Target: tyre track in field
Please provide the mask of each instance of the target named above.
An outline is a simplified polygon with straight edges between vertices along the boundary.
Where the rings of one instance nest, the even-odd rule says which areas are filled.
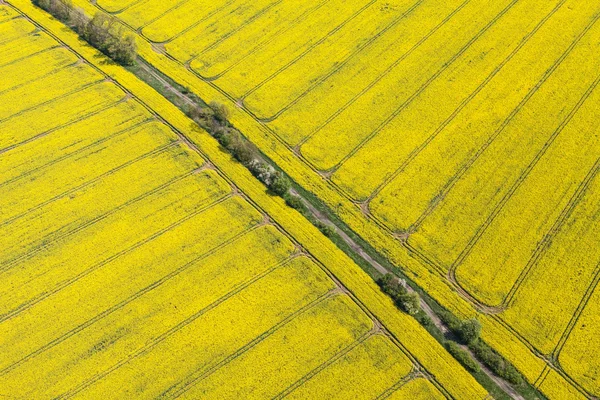
[[[72,277],[59,283],[56,287],[41,294],[11,311],[0,316],[0,323],[4,322],[17,316],[21,313],[29,309],[38,303],[55,294],[95,271],[114,261],[120,257],[127,254],[159,237],[196,216],[225,201],[234,195],[230,193],[204,206],[199,208],[161,229],[153,233],[149,236],[123,250],[120,251],[101,261]]]
[[[600,75],[586,91],[575,106],[561,123],[527,167],[521,174],[518,179],[495,207],[482,226],[477,230],[475,234],[449,270],[449,279],[458,283],[456,276],[456,271],[459,266],[471,252],[481,237],[482,237],[496,217],[503,209],[513,195],[521,186],[542,157],[546,154],[547,150],[551,147],[555,140],[564,130],[583,105],[600,82]],[[600,12],[591,23],[571,46],[558,65],[552,67],[549,76],[553,73],[585,34],[593,27],[600,17]],[[524,99],[523,107],[544,82],[535,86],[534,93]],[[476,157],[471,164],[462,171],[466,171],[475,162]],[[486,146],[480,154],[488,147]],[[459,176],[456,181],[460,180]],[[510,121],[505,125],[506,127]]]
[[[39,50],[33,53],[25,55],[8,62],[4,64],[0,64],[0,69],[25,60],[30,57],[37,56],[46,52],[56,50],[62,47],[57,44],[53,46]],[[34,36],[36,33],[30,33],[32,34],[24,35],[16,40],[30,36]],[[40,79],[42,79],[38,77],[28,82],[32,82]],[[6,89],[0,92],[0,94],[10,90],[12,89]],[[21,86],[23,85],[18,85]]]
[[[111,12],[106,9],[99,4],[97,0],[90,0],[91,3],[98,8],[104,12],[108,14],[113,14],[111,15],[119,14],[135,6],[148,2],[148,0],[139,0],[135,1],[127,6],[115,11]]]
[[[196,320],[208,312],[212,310],[257,282],[277,269],[285,265],[284,262],[260,274],[239,286],[209,305],[163,333],[155,338],[144,346],[112,366],[58,397],[56,399],[69,399],[104,378],[124,365],[137,358],[152,351],[156,346]],[[206,377],[253,347],[293,320],[297,317],[315,306],[324,300],[332,296],[331,291],[326,293],[309,303],[294,311],[283,319],[267,330],[211,368],[193,382],[195,382]],[[188,382],[185,387],[185,391],[190,390],[192,382]],[[162,398],[164,394],[157,398]]]
[[[39,81],[44,79],[64,69],[78,65],[80,62],[79,58],[70,63],[62,65],[42,75],[30,80],[24,81],[15,86],[2,90],[0,90],[0,95],[3,95],[13,90],[18,89],[31,83]],[[1,73],[3,68],[8,67],[14,64],[25,61],[30,58],[38,56],[47,52],[54,51],[62,47],[59,46],[46,49],[10,62],[1,66],[0,69]]]
[[[192,22],[192,25],[185,28],[164,41],[154,41],[146,36],[142,31],[153,23],[157,22],[164,17],[168,17],[171,12],[189,2],[190,1],[185,1],[180,4],[172,9],[166,12],[151,22],[138,29],[138,31],[148,42],[156,44],[165,44],[169,43],[190,30],[201,23],[209,19],[220,12],[225,8],[233,4],[237,0],[229,0],[220,7],[208,13],[203,16],[198,20],[196,22]]]
[[[101,78],[95,81],[91,81],[82,86],[75,89],[58,95],[58,96],[38,104],[32,106],[28,108],[23,108],[19,111],[7,117],[0,119],[0,124],[14,117],[19,117],[25,113],[33,111],[41,107],[47,106],[59,100],[64,97],[67,97],[73,95],[90,88],[103,82],[104,82],[104,78]]]
[[[1,41],[0,42],[0,46],[2,46],[13,41],[31,34],[35,33],[37,31],[37,27],[36,29],[35,25],[33,30],[29,32],[21,33],[18,36],[14,37]],[[27,19],[21,16],[15,16],[15,17],[0,23],[0,25],[7,24],[18,19],[20,19],[27,20]]]
[[[586,27],[575,39],[561,56],[543,76],[539,82],[532,88],[513,111],[509,115],[502,124],[484,144],[459,170],[443,187],[436,199],[418,219],[411,227],[414,230],[418,229],[425,219],[433,212],[455,185],[477,160],[496,139],[510,124],[514,118],[526,105],[529,101],[560,66],[563,62],[571,53],[580,41],[598,21],[600,14],[596,14],[591,21]],[[557,133],[555,132],[552,137]]]
[[[0,189],[7,185],[27,177],[34,173],[55,165],[60,162],[70,158],[93,148],[110,140],[120,136],[129,131],[137,129],[148,123],[155,121],[153,117],[146,117],[148,118],[123,129],[112,132],[109,136],[105,136],[77,150],[70,153],[66,153],[63,155],[44,164],[40,165],[21,174],[7,180],[0,182]],[[136,115],[122,123],[126,123],[138,116]]]
[[[214,365],[203,372],[196,371],[168,389],[156,398],[158,399],[177,398],[189,390],[199,382],[205,379],[240,356],[251,350],[257,345],[300,316],[326,300],[341,294],[337,287],[323,294],[314,300],[298,309],[287,316],[261,334],[250,341]]]
[[[173,141],[168,143],[132,159],[89,180],[80,185],[74,187],[52,197],[18,214],[12,216],[1,222],[0,223],[0,228],[1,228],[9,224],[33,211],[37,210],[59,199],[74,193],[80,190],[90,186],[115,173],[139,161],[152,156],[160,154],[167,151],[171,148],[175,147],[180,143],[177,141]]]
[[[554,15],[568,0],[561,0],[553,10],[548,14],[525,36],[521,40],[516,48],[504,59],[468,97],[464,99],[449,117],[420,145],[412,151],[404,162],[390,175],[384,179],[365,201],[368,205],[383,189],[386,186],[398,176],[456,117],[496,76],[530,40]]]
[[[242,102],[245,98],[259,89],[280,73],[288,68],[323,43],[330,37],[350,23],[379,0],[370,0],[370,1],[333,29],[328,32],[320,39],[311,45],[303,52],[282,66],[251,89],[244,94],[237,100]],[[245,107],[244,108],[251,116],[258,121],[262,121],[259,118]],[[191,69],[187,69],[202,80],[201,76]],[[236,99],[232,101],[236,104]],[[227,97],[231,97],[229,93]]]
[[[299,148],[321,130],[341,114],[345,110],[357,101],[361,97],[371,89],[391,72],[394,68],[407,58],[418,48],[440,29],[453,17],[473,0],[466,0],[444,18],[441,22],[432,29],[408,50],[399,57],[370,83],[335,112],[313,131],[298,143],[297,148]]]
[[[459,173],[464,174],[468,169],[510,122],[520,110],[539,89],[543,84],[568,56],[573,49],[581,39],[593,26],[597,21],[600,16],[598,13],[561,56],[536,85],[513,111],[493,136],[489,138],[487,143],[472,157],[469,164],[464,165]],[[491,307],[483,303],[476,299],[455,280],[455,271],[459,263],[458,258],[448,271],[441,266],[439,262],[433,260],[416,248],[411,245],[408,240],[403,240],[402,243],[410,252],[418,256],[421,261],[430,266],[447,278],[456,290],[463,296],[479,308],[483,313],[494,314],[503,311],[497,307]],[[369,214],[369,217],[375,221],[379,226],[394,237],[394,233],[389,226],[379,218]],[[448,183],[445,187],[443,192],[446,192],[459,180],[462,175],[456,174]],[[421,224],[426,216],[424,213],[419,219]],[[414,231],[418,226],[413,226]],[[442,201],[441,195],[439,201]]]
[[[237,61],[230,65],[219,73],[213,76],[203,76],[200,72],[196,71],[197,75],[202,77],[203,80],[212,81],[219,79],[232,69],[257,52],[274,41],[278,39],[287,32],[299,26],[304,22],[314,13],[331,1],[332,0],[321,0],[316,7],[307,11],[294,20],[286,27],[273,34],[268,40],[261,42],[245,55]],[[200,57],[204,50],[184,63],[183,63],[187,68],[191,69],[191,63]]]
[[[162,285],[203,260],[220,251],[227,248],[248,234],[265,225],[255,225],[237,234],[181,266],[170,272],[166,275],[116,304],[101,312],[97,315],[49,342],[15,362],[1,370],[0,371],[0,376],[3,376],[33,358],[61,343],[99,321],[123,308],[130,303]],[[295,257],[291,256],[260,273],[263,274],[269,273],[290,261]],[[261,274],[250,278],[251,281]],[[241,285],[245,285],[244,281]]]
[[[156,17],[148,21],[136,29],[129,25],[128,26],[134,31],[138,33],[143,36],[142,32],[144,28],[159,20],[166,15],[175,10],[181,7],[185,4],[191,0],[182,0],[177,3],[163,12],[163,13]],[[143,4],[148,2],[150,0],[143,0],[138,4]],[[144,35],[144,38],[150,42],[153,42],[148,39]],[[123,23],[125,22],[118,19]],[[98,8],[102,10],[99,6]]]
[[[270,10],[283,2],[283,0],[278,0],[271,3],[263,8],[259,10],[242,24],[220,37],[214,42],[202,51],[209,50],[235,34],[243,29],[252,23],[257,19],[267,14]],[[174,36],[166,42],[161,42],[161,44],[169,43],[177,39],[196,27],[203,21],[200,21],[187,28],[183,31]],[[206,20],[209,18],[205,18],[202,20]]]
[[[338,169],[340,165],[347,161],[351,157],[361,148],[374,137],[415,100],[419,96],[444,72],[451,66],[481,37],[499,20],[507,13],[511,10],[513,6],[521,0],[513,0],[490,21],[475,35],[453,56],[446,62],[424,83],[386,118],[373,131],[360,141],[360,143],[349,153],[340,160],[334,167],[326,172],[333,173]]]
[[[413,371],[406,376],[402,378],[375,398],[374,400],[383,400],[388,398],[405,385],[413,380],[418,378],[419,374],[417,371]]]
[[[286,111],[305,97],[317,87],[322,84],[338,72],[349,63],[364,50],[370,47],[380,38],[415,11],[425,0],[418,0],[407,9],[400,14],[388,24],[375,34],[371,36],[363,43],[359,45],[342,61],[335,64],[332,69],[316,79],[301,93],[297,97],[287,104],[285,105],[271,117],[259,118],[262,122],[268,123],[273,121]]]
[[[584,179],[578,186],[566,205],[563,209],[559,217],[548,231],[539,242],[531,258],[515,282],[506,296],[501,306],[508,309],[513,303],[516,296],[519,293],[522,283],[528,279],[530,272],[538,263],[552,243],[555,237],[561,230],[564,225],[572,215],[574,211],[580,203],[582,199],[588,192],[588,188],[600,171],[600,158],[598,158],[593,167],[589,170]]]
[[[275,400],[281,400],[303,385],[308,381],[340,359],[362,344],[376,333],[376,329],[371,329],[356,340],[334,354],[328,359],[315,368],[310,371],[295,382],[294,382],[278,394],[271,399]]]
[[[577,308],[563,333],[557,345],[552,354],[552,356],[557,364],[560,365],[559,360],[559,355],[570,336],[574,328],[598,286],[600,279],[600,263],[598,263],[593,274],[594,276],[593,280],[587,288]]]
[[[64,227],[62,227],[47,235],[41,240],[41,244],[26,252],[3,263],[0,275],[11,269],[18,264],[26,261],[34,257],[39,253],[46,250],[52,245],[60,240],[67,238],[80,232],[86,229],[116,213],[163,190],[172,185],[192,175],[196,171],[194,171],[178,176],[170,181],[165,183],[121,204],[114,208],[105,212],[82,224],[77,226],[73,229],[57,234]]]
[[[113,107],[128,100],[128,98],[124,92],[124,96],[120,99],[114,101],[106,105],[99,105],[85,110],[82,115],[75,118],[63,124],[58,125],[22,141],[17,143],[12,144],[4,148],[0,148],[0,155],[23,145],[25,145],[43,137],[70,126],[108,110]]]

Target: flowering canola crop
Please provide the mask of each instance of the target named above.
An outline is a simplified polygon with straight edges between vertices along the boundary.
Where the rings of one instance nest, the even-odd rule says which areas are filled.
[[[600,164],[598,101],[600,33],[600,3],[573,0],[329,1],[301,2],[222,0],[209,4],[196,0],[165,2],[140,0],[119,8],[112,0],[100,0],[90,8],[106,10],[140,33],[141,53],[151,64],[206,99],[229,103],[234,123],[289,175],[328,204],[354,231],[387,256],[442,304],[463,317],[479,316],[484,323],[483,338],[522,370],[524,376],[550,398],[600,396],[600,373],[593,366],[583,372],[584,361],[549,363],[580,343],[573,331],[590,306],[589,299],[599,278],[596,223],[597,172]],[[585,354],[600,350],[599,336],[589,336]],[[90,1],[76,0],[83,7],[90,7]]]
[[[176,398],[259,399],[270,397],[370,399],[388,395],[406,399],[409,386],[423,398],[456,397],[483,399],[487,392],[410,316],[400,313],[361,271],[300,216],[263,192],[264,188],[218,149],[211,137],[199,149],[188,144],[181,132],[201,143],[208,138],[162,98],[118,66],[107,64],[98,54],[28,3],[18,5],[41,25],[36,26],[17,8],[0,4],[0,136],[0,395],[18,399]],[[147,36],[170,39],[181,26],[147,19]],[[237,12],[267,13],[279,5],[268,2],[246,2]],[[101,1],[112,12],[135,12],[139,2]],[[322,2],[288,16],[294,20],[304,20],[326,4]],[[185,1],[172,6],[191,24],[196,18]],[[385,24],[394,15],[363,15]],[[292,228],[279,225],[289,219],[297,221]]]

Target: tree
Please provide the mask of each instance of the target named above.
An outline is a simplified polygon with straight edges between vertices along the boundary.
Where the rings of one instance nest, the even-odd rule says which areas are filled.
[[[86,33],[87,27],[90,21],[81,8],[75,8],[71,10],[69,19],[74,31],[78,33],[81,37],[85,37]]]
[[[408,314],[413,316],[417,314],[421,311],[420,300],[418,294],[414,293],[410,293],[406,292],[397,296],[396,301],[397,305],[404,311]]]
[[[137,55],[137,46],[134,35],[129,34],[125,34],[122,30],[120,30],[109,52],[110,56],[120,63],[126,65],[134,65]]]
[[[291,182],[282,174],[278,172],[269,187],[275,194],[282,196],[286,194],[289,190],[291,186]]]
[[[93,46],[104,52],[106,51],[106,46],[110,39],[110,29],[113,23],[112,17],[110,17],[103,13],[96,13],[86,27],[84,39],[87,41]]]
[[[470,320],[463,321],[460,327],[457,332],[457,334],[463,343],[467,344],[475,342],[479,337],[481,332],[482,327],[480,323],[477,319],[468,319]]]
[[[230,114],[228,108],[224,105],[214,101],[212,101],[209,105],[210,108],[214,111],[214,115],[217,120],[222,124],[228,124],[228,119]]]
[[[445,343],[447,349],[450,354],[464,366],[469,370],[473,372],[479,372],[480,370],[479,364],[476,363],[471,357],[468,352],[462,349],[459,345],[451,341]]]

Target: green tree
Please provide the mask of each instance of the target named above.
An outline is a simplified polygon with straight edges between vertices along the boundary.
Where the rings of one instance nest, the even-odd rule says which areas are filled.
[[[282,196],[286,194],[289,190],[291,186],[291,182],[282,174],[278,172],[269,187],[276,195]]]
[[[482,328],[481,324],[478,320],[473,318],[462,322],[460,327],[457,332],[457,334],[462,342],[469,344],[475,342],[479,338]]]

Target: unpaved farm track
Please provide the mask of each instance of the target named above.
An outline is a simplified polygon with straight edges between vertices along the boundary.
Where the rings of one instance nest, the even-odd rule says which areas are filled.
[[[299,193],[295,190],[291,188],[290,192],[294,195],[299,197],[313,217],[325,224],[330,225],[346,244],[357,254],[377,271],[382,274],[393,273],[372,257],[344,231],[336,226],[330,219],[316,208]],[[155,79],[168,91],[188,105],[195,106],[198,104],[192,98],[179,90],[173,85],[161,76],[154,68],[150,66],[143,60],[138,60],[138,66]],[[461,345],[464,350],[468,352],[479,365],[482,371],[497,385],[512,398],[518,400],[525,400],[507,381],[497,376],[485,365],[475,358],[474,354],[467,346]],[[423,299],[420,299],[420,303],[423,310],[429,317],[440,331],[445,334],[449,334],[449,329]],[[407,285],[407,290],[412,293],[415,291]]]

